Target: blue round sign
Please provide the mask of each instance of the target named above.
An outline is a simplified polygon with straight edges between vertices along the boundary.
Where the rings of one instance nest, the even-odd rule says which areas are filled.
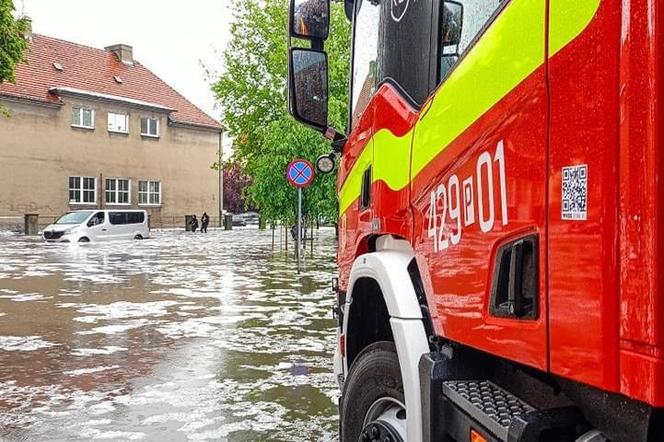
[[[286,171],[287,180],[295,187],[302,188],[308,187],[314,180],[315,176],[315,172],[313,166],[309,161],[302,159],[296,159],[289,164]]]

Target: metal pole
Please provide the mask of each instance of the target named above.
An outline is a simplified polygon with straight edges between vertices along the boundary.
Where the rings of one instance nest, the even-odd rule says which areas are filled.
[[[222,127],[219,138],[218,172],[219,174],[219,227],[223,227],[223,207],[224,191],[223,168],[222,162],[223,160],[223,141],[224,131]]]
[[[302,189],[298,187],[298,202],[297,225],[297,243],[296,247],[297,267],[297,271],[299,274],[301,267],[301,255],[302,233],[302,221],[301,217],[302,209]]]

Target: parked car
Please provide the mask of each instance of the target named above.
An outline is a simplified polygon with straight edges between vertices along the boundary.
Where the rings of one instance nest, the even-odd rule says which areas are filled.
[[[259,223],[259,214],[255,212],[247,212],[243,214],[242,215],[247,225],[258,225]]]
[[[235,226],[246,226],[247,224],[244,217],[240,214],[236,214],[232,215],[232,225]]]
[[[48,226],[42,232],[43,239],[48,242],[81,242],[136,239],[149,238],[148,216],[145,210],[80,210],[66,213],[59,218],[55,223]]]

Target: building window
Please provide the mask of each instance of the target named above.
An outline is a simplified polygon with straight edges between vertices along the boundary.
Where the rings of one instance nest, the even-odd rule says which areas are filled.
[[[106,186],[105,191],[107,204],[116,205],[130,205],[130,181],[127,179],[106,179]]]
[[[158,181],[139,181],[139,190],[138,194],[139,198],[139,205],[161,205],[161,183]]]
[[[128,133],[128,115],[126,114],[113,113],[109,112],[108,115],[108,131],[111,132],[124,133]]]
[[[72,126],[81,128],[94,129],[94,110],[89,108],[77,107],[72,107]]]
[[[141,118],[141,136],[158,137],[159,135],[159,119],[149,118]]]
[[[69,177],[69,200],[70,204],[96,204],[96,178],[90,177]]]

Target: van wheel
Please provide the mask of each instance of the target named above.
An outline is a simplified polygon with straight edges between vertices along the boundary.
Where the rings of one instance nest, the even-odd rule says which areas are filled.
[[[88,243],[90,242],[89,238],[85,237],[83,237],[78,240],[79,243]]]
[[[344,389],[341,406],[341,442],[360,441],[378,441],[391,440],[395,442],[401,442],[406,440],[406,412],[402,380],[396,348],[392,342],[382,341],[370,345],[361,352],[352,364]]]
[[[134,240],[142,240],[143,238],[143,236],[139,234],[137,234],[134,238]]]

